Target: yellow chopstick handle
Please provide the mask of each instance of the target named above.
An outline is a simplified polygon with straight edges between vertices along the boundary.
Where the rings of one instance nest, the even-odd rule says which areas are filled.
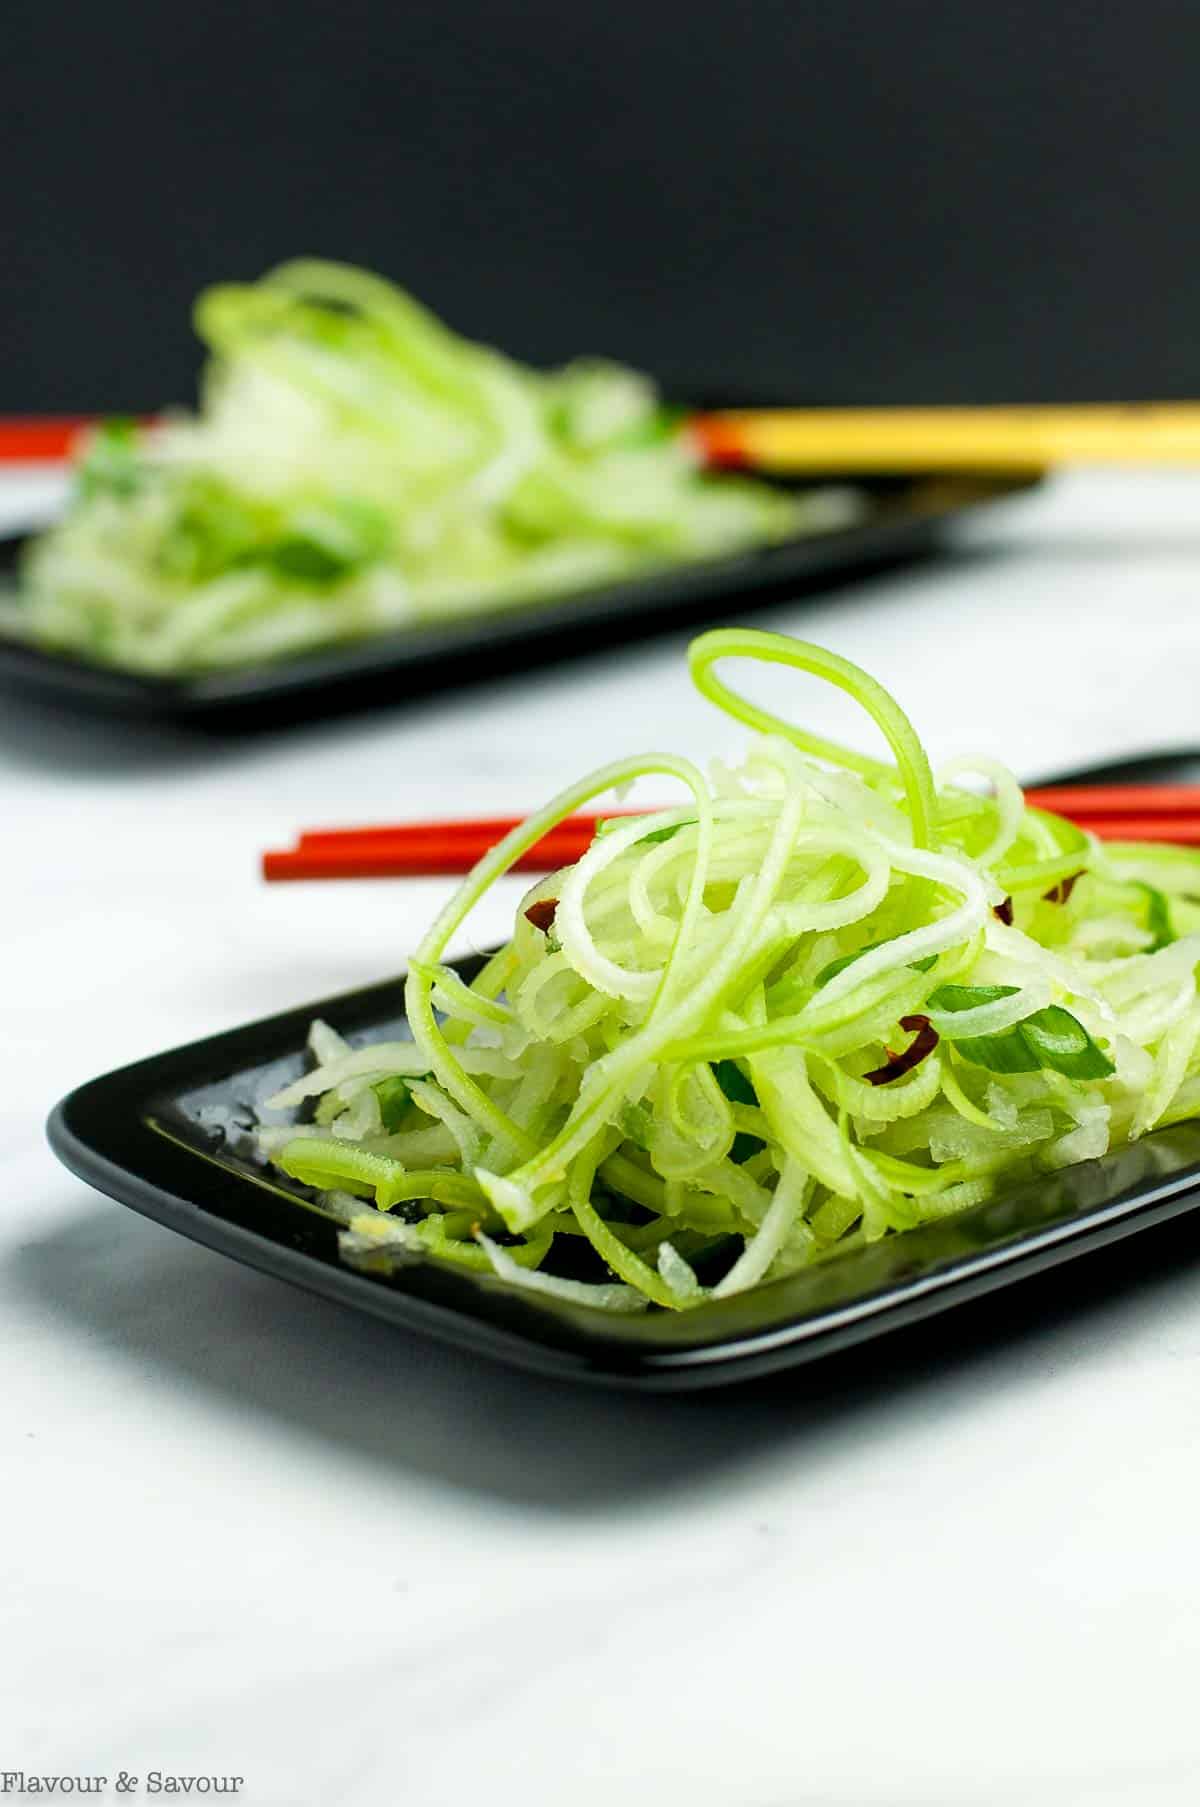
[[[1174,402],[941,408],[835,408],[804,410],[735,410],[696,416],[693,427],[710,461],[721,464],[746,465],[777,474],[954,470],[1024,471],[1062,463],[1200,464],[1200,404]]]

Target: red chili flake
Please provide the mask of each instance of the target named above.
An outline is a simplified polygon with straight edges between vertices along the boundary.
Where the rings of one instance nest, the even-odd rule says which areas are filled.
[[[544,898],[534,902],[523,912],[527,920],[544,933],[548,932],[555,920],[558,900],[554,898]]]
[[[1013,922],[1013,899],[1009,896],[1004,898],[999,905],[993,906],[992,913],[997,919],[1007,926],[1011,926]]]
[[[913,1035],[913,1041],[900,1054],[887,1049],[886,1065],[865,1074],[866,1081],[875,1087],[889,1083],[917,1066],[934,1050],[939,1040],[938,1033],[924,1014],[902,1016],[899,1027]]]
[[[1043,900],[1058,904],[1064,904],[1068,902],[1075,886],[1084,873],[1080,870],[1063,879],[1044,894]]]

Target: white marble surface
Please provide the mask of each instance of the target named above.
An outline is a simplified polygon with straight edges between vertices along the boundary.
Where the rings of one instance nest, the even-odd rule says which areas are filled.
[[[444,885],[259,886],[255,853],[307,824],[532,804],[556,776],[647,744],[707,755],[735,747],[737,734],[688,692],[680,637],[354,721],[239,743],[68,718],[6,693],[0,700],[3,1210],[0,1216],[0,1771],[241,1774],[244,1801],[291,1807],[469,1807],[469,1803],[725,1807],[1180,1805],[1200,1798],[1197,1494],[1200,1487],[1200,1228],[1183,1223],[1084,1270],[846,1364],[734,1396],[672,1401],[585,1394],[490,1367],[381,1327],[243,1270],[96,1196],[58,1167],[41,1141],[45,1110],[71,1084],[131,1058],[394,970]],[[1200,742],[1200,481],[1123,475],[1072,479],[973,528],[952,559],[763,617],[855,656],[898,690],[938,754],[991,746],[1028,774],[1147,746]],[[811,718],[851,733],[841,706],[808,691]]]

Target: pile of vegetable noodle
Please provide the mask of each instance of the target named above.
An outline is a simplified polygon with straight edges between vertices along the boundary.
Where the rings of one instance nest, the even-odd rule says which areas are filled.
[[[592,586],[678,561],[700,559],[847,522],[858,507],[853,491],[829,489],[793,494],[746,477],[706,473],[679,413],[663,406],[650,381],[621,365],[592,359],[544,374],[458,336],[388,281],[349,267],[308,260],[286,264],[255,284],[212,287],[198,299],[195,324],[210,353],[199,412],[147,428],[112,421],[92,438],[78,469],[75,497],[63,521],[32,545],[6,625],[43,643],[115,665],[166,673],[242,664],[365,635]]]
[[[1011,772],[986,756],[953,761],[935,776],[908,718],[876,681],[832,652],[765,632],[717,630],[692,643],[691,673],[704,696],[755,731],[743,766],[705,776],[686,759],[662,754],[622,759],[569,786],[480,861],[420,944],[406,983],[411,1040],[352,1048],[323,1023],[311,1031],[316,1067],[270,1101],[277,1110],[316,1109],[312,1120],[262,1129],[263,1147],[284,1173],[318,1190],[341,1221],[344,1256],[369,1266],[428,1256],[494,1272],[510,1283],[613,1310],[691,1307],[975,1206],[999,1188],[1097,1155],[1200,1111],[1200,856],[1181,848],[1099,844],[1071,823],[1027,806]],[[646,777],[676,780],[684,800],[658,813],[609,819],[579,863],[539,880],[518,908],[512,939],[466,984],[443,959],[475,903],[550,826],[600,794]],[[850,751],[771,715],[730,688],[715,666],[730,656],[797,667],[849,693],[884,733],[894,764]]]

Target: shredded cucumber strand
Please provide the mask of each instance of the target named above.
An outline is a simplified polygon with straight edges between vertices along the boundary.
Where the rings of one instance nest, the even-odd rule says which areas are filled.
[[[779,1182],[772,1202],[755,1236],[748,1241],[742,1254],[713,1290],[713,1297],[723,1298],[756,1284],[764,1278],[787,1238],[789,1232],[795,1228],[812,1185],[810,1177],[792,1160],[785,1158]]]
[[[761,731],[778,733],[807,754],[846,766],[876,780],[893,776],[882,763],[807,733],[738,696],[711,670],[718,658],[745,657],[788,666],[817,675],[849,694],[872,717],[892,748],[910,814],[914,846],[930,848],[935,844],[936,805],[933,778],[927,755],[907,716],[886,690],[852,662],[822,647],[759,630],[715,629],[694,640],[689,650],[689,665],[694,683],[703,695],[731,716]]]

